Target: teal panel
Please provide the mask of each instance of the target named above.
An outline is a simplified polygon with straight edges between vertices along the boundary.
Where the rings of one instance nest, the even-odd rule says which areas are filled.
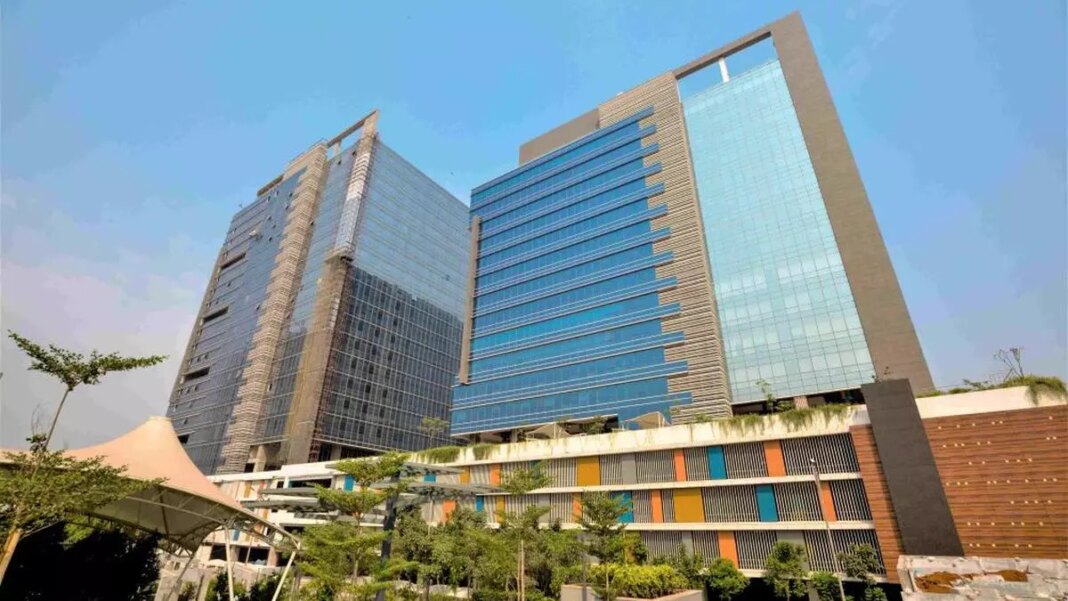
[[[774,492],[772,485],[759,485],[755,487],[756,489],[756,496],[759,518],[763,522],[775,522],[779,521],[776,502]]]
[[[707,448],[709,472],[710,479],[714,480],[727,479],[727,473],[726,469],[724,451],[722,446],[716,446]]]
[[[353,491],[354,481],[353,476],[346,474],[344,482],[344,490],[349,491]]]
[[[427,482],[436,482],[436,474],[432,473],[428,473],[424,475],[424,481]]]
[[[620,516],[620,523],[633,523],[634,519],[632,493],[628,491],[612,492],[612,498],[625,504],[627,508],[626,512]]]
[[[476,496],[475,501],[475,508],[477,512],[484,512],[485,508],[485,497],[481,496]]]

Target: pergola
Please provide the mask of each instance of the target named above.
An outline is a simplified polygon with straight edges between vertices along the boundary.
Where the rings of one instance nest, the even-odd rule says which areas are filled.
[[[164,417],[151,417],[143,424],[122,436],[98,445],[67,451],[70,456],[80,459],[99,457],[109,466],[125,468],[125,476],[152,484],[136,493],[93,510],[88,517],[124,525],[143,531],[158,534],[172,553],[188,552],[189,557],[167,598],[177,594],[182,578],[192,562],[197,550],[208,535],[220,529],[241,531],[276,548],[286,544],[293,550],[273,597],[277,599],[299,549],[300,541],[276,525],[260,518],[244,508],[234,499],[224,493],[205,477],[190,459],[179,441],[169,419]],[[233,597],[233,579],[230,536],[226,536],[227,559],[226,564],[231,601]]]

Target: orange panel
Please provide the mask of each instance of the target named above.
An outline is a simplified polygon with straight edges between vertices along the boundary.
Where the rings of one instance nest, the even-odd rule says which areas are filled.
[[[460,475],[460,484],[470,484],[470,472],[469,468],[464,468]]]
[[[443,500],[443,521],[448,521],[451,515],[456,508],[457,504],[456,500]]]
[[[490,473],[489,475],[490,485],[495,486],[500,486],[501,482],[501,469],[500,464],[494,464],[490,466]]]
[[[786,474],[784,459],[780,443],[778,440],[770,440],[763,443],[768,472],[769,476],[785,476]]]
[[[664,522],[663,509],[661,491],[657,490],[650,491],[651,501],[651,507],[652,523],[660,523]]]
[[[676,449],[674,452],[674,465],[675,477],[677,482],[683,482],[687,480],[685,461],[684,453],[682,449]]]
[[[579,493],[573,493],[572,498],[572,513],[575,521],[577,522],[582,515],[582,511],[581,496]]]
[[[830,487],[828,482],[822,480],[820,491],[820,502],[825,520],[831,522],[837,521],[836,512]]]
[[[717,534],[720,557],[725,558],[733,562],[737,568],[738,563],[737,548],[733,532],[727,531],[719,531]]]

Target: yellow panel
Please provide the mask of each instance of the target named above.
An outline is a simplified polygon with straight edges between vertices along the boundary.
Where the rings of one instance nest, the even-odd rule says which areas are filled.
[[[579,486],[597,486],[601,484],[600,469],[600,462],[597,456],[581,457],[577,459],[577,465],[576,484]]]
[[[673,495],[674,501],[675,521],[680,523],[689,522],[704,522],[704,516],[702,498],[700,489],[676,489]]]
[[[496,509],[496,521],[500,523],[501,518],[504,514],[505,510],[505,498],[502,496],[498,496],[495,501]]]
[[[460,475],[460,484],[470,484],[470,472],[469,468],[464,468]]]

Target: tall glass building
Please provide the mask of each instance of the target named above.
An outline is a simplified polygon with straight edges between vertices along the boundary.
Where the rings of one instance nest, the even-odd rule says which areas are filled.
[[[205,473],[223,473],[373,453],[391,449],[414,450],[445,443],[447,432],[426,432],[424,418],[448,419],[452,384],[458,369],[467,269],[467,207],[381,142],[376,131],[377,113],[373,113],[330,141],[316,144],[259,191],[256,200],[235,215],[212,276],[167,411],[190,456]]]
[[[740,405],[764,400],[768,394],[806,404],[849,396],[877,378],[907,378],[917,392],[932,388],[927,367],[860,178],[801,20],[796,12],[675,70],[660,75],[520,147],[520,167],[473,190],[471,205],[472,263],[459,381],[453,395],[452,434],[489,436],[561,421],[605,417],[624,422],[655,411],[680,421],[727,416]]]

